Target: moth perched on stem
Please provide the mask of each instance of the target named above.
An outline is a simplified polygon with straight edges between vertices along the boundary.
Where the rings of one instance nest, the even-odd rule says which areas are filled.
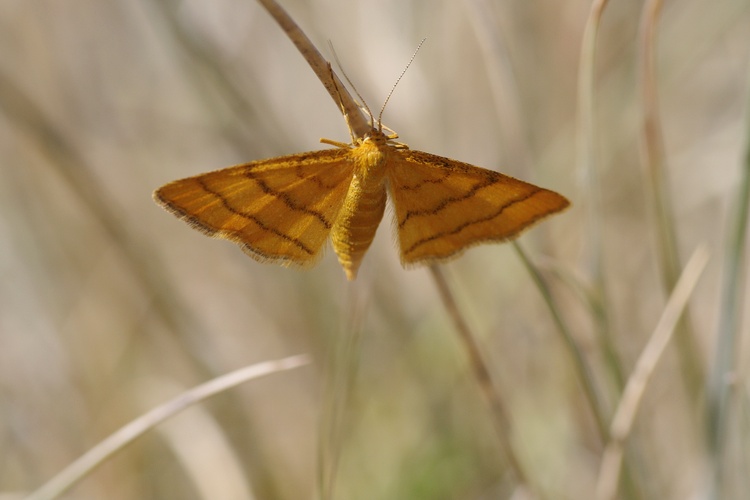
[[[395,141],[397,134],[384,134],[381,116],[393,89],[376,120],[368,107],[364,107],[370,119],[370,131],[359,139],[350,128],[352,142],[347,144],[324,139],[320,141],[337,148],[296,154],[247,163],[169,183],[156,191],[153,196],[159,204],[205,234],[234,241],[250,256],[262,262],[277,262],[283,265],[311,266],[316,263],[329,236],[348,279],[354,279],[384,214],[388,192],[393,205],[402,264],[436,263],[458,256],[467,248],[482,243],[509,240],[542,219],[566,208],[570,203],[561,195],[505,175],[447,158],[409,149],[405,144]]]

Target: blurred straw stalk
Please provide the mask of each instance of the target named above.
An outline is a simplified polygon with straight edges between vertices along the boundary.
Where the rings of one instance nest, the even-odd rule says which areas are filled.
[[[515,488],[486,407],[428,271],[401,269],[389,229],[381,229],[354,286],[350,288],[331,252],[310,272],[257,264],[229,243],[211,240],[187,228],[152,204],[151,190],[170,180],[247,161],[319,148],[318,139],[349,140],[343,118],[301,56],[257,2],[147,0],[127,2],[3,0],[0,4],[0,431],[0,493],[31,491],[109,434],[144,411],[144,387],[190,387],[239,367],[307,351],[315,358],[314,368],[274,375],[226,392],[186,416],[181,431],[150,433],[97,470],[72,490],[75,499],[207,498],[204,479],[241,471],[246,498],[295,499],[314,496],[319,446],[337,456],[334,498],[507,498]],[[548,498],[591,498],[608,437],[582,387],[587,382],[598,395],[602,424],[610,424],[623,387],[669,299],[651,195],[654,186],[643,161],[642,8],[640,2],[607,2],[588,62],[580,60],[590,2],[288,1],[282,4],[319,48],[331,40],[346,71],[371,108],[378,108],[420,39],[428,40],[392,98],[383,119],[411,147],[501,171],[559,191],[572,200],[574,208],[523,236],[519,242],[539,273],[536,282],[510,244],[475,248],[443,269],[469,325],[480,334],[483,353],[510,414],[513,444],[537,493]],[[625,447],[621,498],[682,499],[712,490],[737,499],[749,480],[741,471],[748,443],[746,384],[747,348],[737,334],[730,369],[737,384],[723,430],[734,445],[720,450],[726,467],[721,489],[709,488],[711,455],[704,383],[713,366],[719,323],[747,333],[745,267],[737,267],[736,307],[720,307],[723,268],[741,258],[726,249],[739,233],[736,214],[748,129],[745,114],[750,56],[750,5],[743,0],[714,3],[691,0],[664,5],[658,18],[653,57],[663,149],[663,187],[668,193],[677,254],[684,263],[698,245],[707,243],[711,257],[688,306],[700,380],[684,377],[682,351],[670,344],[650,378]],[[360,330],[352,365],[337,365],[336,346],[353,333]],[[185,452],[225,457],[198,473],[185,459]],[[335,436],[318,440],[326,417],[336,421]],[[591,373],[585,383],[570,354],[575,351]],[[194,447],[180,446],[180,435],[205,437]],[[581,95],[579,85],[588,67],[592,81]],[[591,108],[579,107],[581,96],[591,98]]]

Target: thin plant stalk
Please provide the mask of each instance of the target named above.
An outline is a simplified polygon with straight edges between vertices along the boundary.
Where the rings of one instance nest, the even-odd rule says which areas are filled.
[[[656,68],[656,41],[657,27],[663,4],[663,0],[648,0],[644,5],[641,26],[640,52],[643,119],[641,134],[643,158],[648,177],[648,185],[655,217],[659,264],[664,286],[669,291],[674,290],[681,268],[677,242],[676,227],[667,180],[666,167],[666,157],[659,108]],[[699,399],[704,378],[703,369],[695,342],[693,328],[686,309],[679,324],[676,342],[683,377],[687,391],[696,404]]]
[[[444,306],[453,323],[459,338],[467,354],[470,367],[482,393],[489,405],[493,416],[492,420],[498,435],[505,456],[521,487],[530,492],[536,491],[531,486],[528,479],[528,475],[515,451],[511,438],[511,423],[509,413],[501,396],[492,380],[491,372],[481,350],[475,333],[471,330],[456,301],[449,285],[442,271],[439,266],[434,265],[429,267],[432,276]]]
[[[608,441],[608,435],[607,420],[604,408],[604,404],[597,389],[593,373],[582,351],[565,321],[554,300],[549,285],[538,269],[533,264],[522,248],[517,242],[513,242],[513,246],[536,285],[549,309],[553,320],[572,356],[574,366],[577,372],[595,421],[599,439],[603,443]]]
[[[588,242],[588,270],[591,280],[586,296],[595,324],[595,329],[605,363],[609,371],[618,395],[624,390],[625,378],[621,362],[613,338],[610,315],[610,306],[603,254],[603,245],[601,187],[600,175],[595,146],[597,142],[596,131],[595,96],[595,73],[599,30],[604,11],[608,4],[608,0],[594,0],[591,4],[583,35],[579,66],[577,95],[578,101],[576,134],[577,138],[577,164],[582,175],[586,196],[585,211]],[[630,467],[626,466],[624,476],[624,492],[628,498],[638,498],[637,490],[630,471]]]
[[[625,448],[625,443],[630,434],[639,407],[652,375],[673,334],[676,325],[708,260],[708,250],[702,246],[696,250],[686,266],[673,291],[649,340],[642,352],[627,383],[610,428],[610,440],[605,449],[600,467],[596,495],[597,500],[615,500]]]
[[[592,290],[587,295],[590,301],[597,326],[596,330],[602,347],[604,356],[618,391],[622,391],[624,384],[623,370],[612,337],[609,314],[606,277],[604,270],[602,250],[602,220],[601,185],[595,150],[596,139],[595,108],[595,72],[598,34],[602,16],[609,0],[595,0],[591,5],[583,36],[578,77],[577,150],[577,162],[583,178],[587,202],[585,206],[587,231],[589,246],[588,266],[591,277]]]
[[[336,479],[345,437],[349,428],[349,423],[346,411],[348,407],[357,372],[359,347],[363,330],[365,308],[355,284],[349,282],[349,306],[347,310],[351,312],[348,316],[341,335],[336,335],[331,342],[325,369],[324,402],[320,423],[317,470],[318,478],[318,497],[322,500],[329,500],[335,498]]]
[[[725,480],[729,472],[726,454],[729,432],[732,385],[730,381],[737,372],[738,355],[742,341],[740,327],[742,319],[742,292],[746,283],[745,271],[747,267],[747,238],[750,209],[750,87],[747,96],[745,129],[746,135],[745,153],[741,167],[741,174],[735,208],[729,228],[729,240],[726,246],[716,352],[708,386],[709,415],[708,422],[709,445],[713,458],[713,490],[714,498],[722,498]]]
[[[284,32],[297,48],[313,70],[336,104],[341,110],[346,119],[350,129],[355,137],[363,137],[371,128],[371,124],[366,120],[357,103],[332,69],[330,64],[323,56],[287,12],[274,0],[257,0],[268,12],[280,26]]]
[[[206,399],[250,380],[282,371],[300,367],[311,362],[308,355],[297,355],[278,360],[259,363],[239,369],[211,380],[182,393],[174,398],[156,407],[127,424],[106,438],[72,463],[34,492],[27,496],[23,500],[49,500],[57,498],[113,455],[157,425],[187,408]]]
[[[576,341],[570,329],[564,320],[562,314],[552,296],[552,291],[543,275],[531,261],[518,243],[513,241],[514,247],[538,288],[550,312],[560,334],[573,360],[573,365],[577,372],[596,424],[599,439],[602,443],[606,443],[610,440],[605,406],[594,379],[594,374],[582,350]],[[639,498],[637,486],[634,482],[630,473],[630,468],[626,466],[625,473],[624,493],[627,498]]]

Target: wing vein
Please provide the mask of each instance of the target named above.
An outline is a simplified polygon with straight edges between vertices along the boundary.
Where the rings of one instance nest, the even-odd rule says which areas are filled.
[[[250,220],[263,230],[273,234],[293,244],[309,255],[313,255],[316,253],[299,240],[263,223],[260,219],[253,215],[239,210],[230,205],[224,196],[210,188],[201,178],[197,178],[196,180],[203,190],[217,198],[228,211],[235,215],[247,220]],[[198,218],[189,215],[188,218],[199,226],[204,227]],[[220,230],[216,233],[225,233],[234,234],[235,231]]]
[[[448,236],[457,234],[469,227],[480,223],[487,222],[501,216],[504,211],[514,205],[526,201],[544,190],[537,188],[526,195],[517,199],[511,201],[499,207],[497,211],[487,216],[477,219],[465,222],[448,231],[441,231],[430,236],[417,241],[403,253],[409,254],[422,245],[431,241]],[[532,218],[525,221],[525,227],[534,223],[535,221],[544,217],[550,213],[556,211],[555,209],[548,212],[539,213]],[[505,235],[504,240],[513,235]],[[490,240],[489,236],[487,239]]]
[[[487,179],[482,182],[480,182],[475,185],[469,190],[465,192],[460,196],[445,198],[439,203],[432,208],[417,210],[411,210],[406,213],[403,220],[399,222],[399,228],[403,228],[410,218],[417,216],[430,215],[434,215],[436,214],[450,205],[473,197],[479,190],[492,185],[496,182],[494,179]]]
[[[323,224],[325,228],[330,230],[332,226],[331,222],[326,219],[323,214],[315,210],[310,209],[301,205],[296,202],[286,193],[277,191],[269,186],[263,179],[259,178],[253,174],[252,170],[248,170],[243,175],[247,178],[253,180],[259,186],[263,193],[272,196],[281,201],[289,208],[309,215],[317,219]]]

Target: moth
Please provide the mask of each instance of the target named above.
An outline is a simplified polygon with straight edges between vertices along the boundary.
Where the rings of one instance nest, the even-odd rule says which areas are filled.
[[[210,236],[226,239],[239,244],[243,251],[258,261],[310,267],[317,262],[329,237],[348,279],[353,280],[383,218],[387,197],[391,198],[401,260],[403,266],[438,263],[458,256],[467,248],[482,243],[510,240],[541,220],[566,208],[570,203],[562,195],[506,175],[447,158],[411,149],[396,140],[397,134],[386,135],[380,122],[371,119],[371,130],[363,137],[348,144],[321,139],[336,148],[255,161],[171,182],[154,192],[156,202],[194,228]]]

